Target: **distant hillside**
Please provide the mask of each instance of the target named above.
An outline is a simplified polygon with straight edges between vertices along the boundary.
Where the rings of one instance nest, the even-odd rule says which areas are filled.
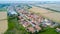
[[[9,4],[0,4],[0,13],[2,11],[6,11],[7,9],[6,8],[11,5]]]
[[[10,4],[0,4],[0,8],[2,8],[6,6],[10,6]]]

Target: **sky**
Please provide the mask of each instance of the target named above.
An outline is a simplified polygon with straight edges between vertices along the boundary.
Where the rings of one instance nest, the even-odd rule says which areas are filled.
[[[60,1],[58,0],[0,0],[1,1]]]
[[[15,2],[26,1],[24,2],[31,1],[60,1],[60,0],[0,0],[0,3],[6,3],[11,2]]]

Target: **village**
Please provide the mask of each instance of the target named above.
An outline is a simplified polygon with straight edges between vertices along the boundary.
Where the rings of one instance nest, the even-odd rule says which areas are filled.
[[[58,32],[60,32],[60,28],[57,27],[60,25],[60,24],[53,22],[53,21],[43,17],[42,15],[38,15],[32,12],[26,11],[28,10],[22,9],[17,7],[15,12],[12,8],[8,9],[11,11],[8,11],[8,15],[11,17],[15,15],[17,15],[19,24],[23,24],[21,25],[27,30],[25,31],[33,33],[36,32],[40,32],[42,30],[44,30],[42,29],[47,27],[54,28],[56,28],[54,29]],[[43,27],[43,28],[42,28],[42,27]]]

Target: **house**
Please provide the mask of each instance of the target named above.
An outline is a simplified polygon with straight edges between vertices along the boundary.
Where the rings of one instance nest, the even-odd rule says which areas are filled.
[[[19,16],[18,17],[19,19],[23,19],[23,17]]]
[[[41,27],[37,25],[36,24],[34,28],[36,29],[36,30],[38,33],[41,29]]]
[[[41,29],[41,27],[39,25],[41,21],[41,17],[38,16],[33,13],[29,13],[25,14],[27,13],[23,10],[17,11],[20,13],[20,16],[17,17],[22,20],[20,20],[20,24],[24,25],[22,26],[28,29],[27,30],[28,32],[32,32],[33,33],[37,31],[38,33]],[[28,18],[29,19],[24,19],[24,18]],[[23,19],[20,18],[24,17],[23,18]],[[36,21],[37,18],[38,21]],[[38,17],[39,17],[39,18],[38,19]],[[30,25],[31,25],[31,26],[30,27]]]
[[[17,16],[18,15],[17,12],[16,12],[14,7],[13,6],[9,6],[11,7],[8,7],[8,13],[7,11],[8,16],[11,16],[16,15]]]
[[[23,24],[24,27],[28,27],[30,24],[31,23],[25,22]]]
[[[58,27],[60,25],[57,23],[53,23],[51,27],[51,28]]]
[[[9,14],[7,15],[12,17],[13,15],[17,15],[15,16],[19,15],[13,10],[9,10],[7,13]]]
[[[48,19],[45,18],[43,21],[43,23],[49,26],[53,25],[52,24],[52,21]]]
[[[27,30],[29,32],[30,32],[34,33],[35,31],[36,30],[32,27],[28,27]]]
[[[56,28],[56,31],[59,32],[60,32],[60,28]]]

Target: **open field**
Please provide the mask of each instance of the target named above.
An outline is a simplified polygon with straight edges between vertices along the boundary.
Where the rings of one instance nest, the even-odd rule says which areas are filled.
[[[37,5],[39,6],[52,9],[55,10],[60,11],[60,4],[43,4],[41,5]]]
[[[7,29],[8,25],[7,27],[7,20],[2,20],[4,21],[0,21],[0,34],[4,33]]]
[[[45,9],[37,7],[34,7],[34,6],[30,9],[28,10],[36,13],[39,13],[43,16],[53,21],[60,23],[60,13],[52,11]]]
[[[0,12],[0,20],[5,19],[7,19],[7,12],[2,11],[4,12]]]
[[[5,12],[0,12],[0,34],[2,34],[6,31],[8,27],[8,23],[6,19],[7,19],[7,13]]]

